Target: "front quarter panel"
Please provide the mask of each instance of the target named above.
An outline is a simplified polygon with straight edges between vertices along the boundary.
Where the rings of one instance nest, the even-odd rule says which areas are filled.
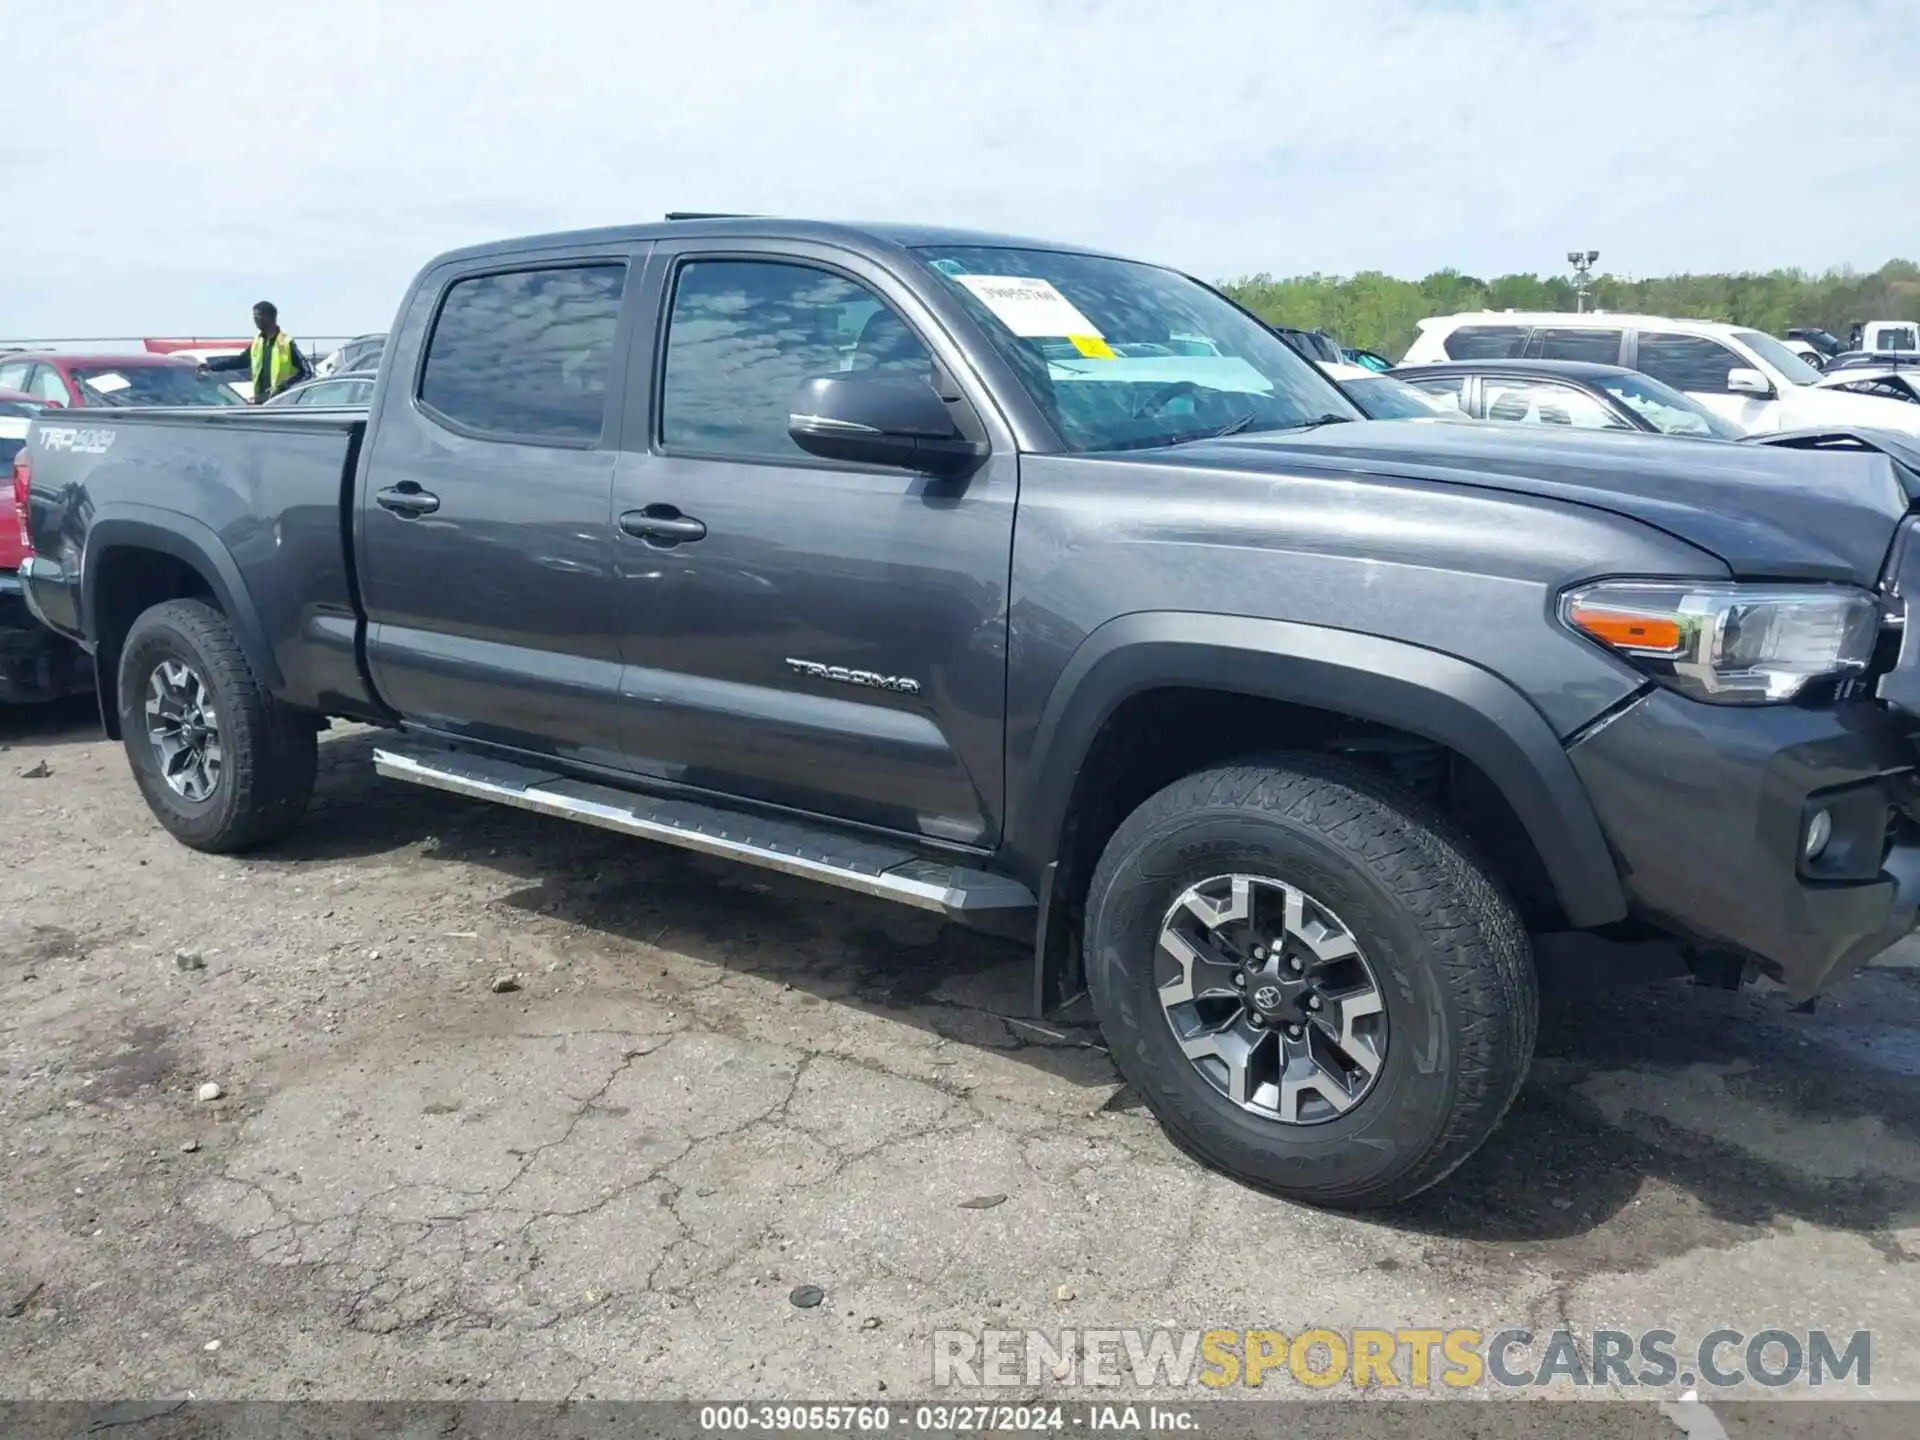
[[[1091,658],[1090,637],[1119,618],[1155,614],[1280,622],[1335,665],[1285,698],[1339,711],[1346,702],[1337,680],[1343,631],[1348,661],[1366,650],[1358,636],[1392,642],[1370,663],[1404,670],[1433,658],[1453,661],[1509,691],[1565,764],[1560,743],[1646,683],[1635,671],[1561,629],[1552,616],[1560,590],[1583,579],[1613,574],[1725,578],[1719,561],[1649,526],[1571,504],[1459,486],[1312,471],[1283,476],[1086,457],[1023,457],[1021,503],[1013,555],[1008,727],[1009,833],[1022,863],[1051,860],[1058,821],[1045,797],[1068,787],[1080,761],[1081,727],[1059,723]],[[1293,641],[1244,639],[1234,643],[1281,648]],[[1230,665],[1214,683],[1233,683]]]

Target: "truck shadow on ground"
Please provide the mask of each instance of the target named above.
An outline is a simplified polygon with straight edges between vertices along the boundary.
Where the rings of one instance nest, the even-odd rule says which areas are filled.
[[[1891,1233],[1914,1222],[1920,1193],[1920,971],[1872,971],[1854,980],[1821,1014],[1793,1015],[1776,998],[1697,991],[1684,982],[1547,985],[1534,1075],[1494,1137],[1441,1187],[1375,1219],[1393,1227],[1479,1244],[1478,1249],[1572,1240],[1610,1263],[1643,1264],[1705,1244],[1733,1244],[1770,1225],[1793,1219],[1864,1234],[1895,1262],[1914,1260]],[[544,817],[378,780],[370,773],[371,738],[361,733],[327,741],[314,815],[262,863],[391,856],[413,846],[429,861],[463,861],[526,880],[504,903],[621,942],[663,945],[722,970],[780,981],[823,1003],[848,1006],[1006,1055],[1074,1084],[1106,1090],[1117,1080],[1081,1004],[1066,1023],[1026,1021],[1027,952],[890,904]],[[1106,1108],[1136,1108],[1139,1102],[1123,1089]]]
[[[97,704],[94,695],[86,694],[52,702],[27,705],[0,705],[0,746],[23,751],[41,747],[49,748],[99,742],[101,735]]]

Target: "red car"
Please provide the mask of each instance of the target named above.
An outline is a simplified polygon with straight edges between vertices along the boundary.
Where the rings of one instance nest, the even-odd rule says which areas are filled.
[[[8,490],[0,494],[0,705],[52,700],[90,690],[93,684],[89,657],[71,642],[40,625],[26,608],[17,571],[27,552],[24,518],[27,483],[23,447],[29,424],[44,409],[29,396],[0,389],[0,475],[11,482]]]
[[[0,390],[26,392],[37,404],[75,408],[110,406],[221,406],[245,403],[219,377],[199,375],[196,361],[154,353],[94,354],[11,352],[0,356]]]

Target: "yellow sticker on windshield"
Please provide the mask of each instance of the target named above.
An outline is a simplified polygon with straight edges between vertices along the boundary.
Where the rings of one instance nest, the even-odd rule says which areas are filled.
[[[1118,358],[1115,353],[1101,337],[1093,335],[1068,335],[1067,339],[1081,355],[1089,358],[1112,359]]]

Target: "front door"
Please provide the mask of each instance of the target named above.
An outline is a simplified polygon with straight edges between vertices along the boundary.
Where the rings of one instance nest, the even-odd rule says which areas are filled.
[[[621,681],[621,734],[633,769],[707,791],[964,844],[992,843],[1001,806],[1008,580],[1018,475],[1016,455],[980,395],[964,396],[952,346],[900,282],[842,252],[762,245],[723,252],[685,242],[661,250],[649,287],[648,311],[665,317],[651,372],[632,386],[614,496],[626,666]],[[942,389],[963,421],[993,445],[993,458],[966,480],[941,480],[899,469],[828,462],[802,452],[786,432],[795,392],[810,376],[869,366],[917,376]]]
[[[368,658],[376,689],[407,719],[450,734],[601,764],[618,764],[617,689],[621,661],[610,503],[624,355],[623,300],[628,290],[629,258],[624,252],[494,266],[424,288],[389,358],[408,369],[391,377],[372,422],[361,482],[358,556],[369,625]]]
[[[1752,361],[1719,342],[1708,337],[1656,332],[1639,332],[1634,368],[1694,398],[1717,414],[1750,432],[1779,429],[1779,399],[1735,392],[1728,383],[1728,374],[1736,368],[1753,368]]]

